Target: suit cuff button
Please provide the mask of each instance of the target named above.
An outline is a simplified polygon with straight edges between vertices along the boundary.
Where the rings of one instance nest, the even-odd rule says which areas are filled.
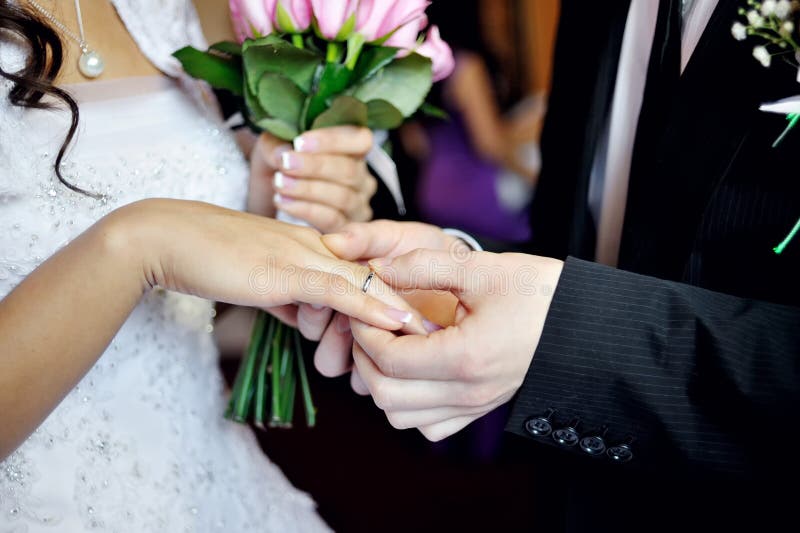
[[[554,441],[559,445],[565,447],[573,447],[579,442],[580,438],[577,429],[580,420],[575,419],[566,427],[554,431],[552,436]]]
[[[606,454],[612,462],[620,464],[630,462],[634,456],[631,446],[633,440],[630,436],[626,441],[617,445],[608,448]]]
[[[607,448],[604,438],[607,432],[607,428],[603,426],[596,434],[585,436],[579,441],[579,446],[582,451],[588,455],[593,456],[598,456],[603,454]]]
[[[555,410],[549,409],[545,415],[536,417],[530,417],[525,421],[524,426],[526,433],[533,437],[539,438],[549,436],[553,430],[551,421]]]

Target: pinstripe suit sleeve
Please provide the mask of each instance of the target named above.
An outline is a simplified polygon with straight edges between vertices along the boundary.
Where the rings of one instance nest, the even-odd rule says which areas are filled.
[[[558,285],[534,359],[513,407],[507,430],[557,447],[552,436],[532,438],[524,428],[526,419],[555,408],[554,429],[579,417],[581,436],[595,434],[605,425],[607,446],[633,436],[631,465],[661,469],[668,465],[738,473],[762,471],[780,458],[785,469],[791,443],[797,443],[800,400],[800,308],[742,299],[674,282],[664,281],[569,258]],[[569,448],[570,453],[583,455],[579,445]]]

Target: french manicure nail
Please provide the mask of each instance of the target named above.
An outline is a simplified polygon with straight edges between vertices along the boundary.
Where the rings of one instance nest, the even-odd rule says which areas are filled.
[[[295,151],[300,152],[311,152],[315,151],[318,147],[318,141],[312,137],[300,136],[294,139],[293,144]]]
[[[434,332],[442,330],[443,328],[437,324],[434,323],[426,319],[423,319],[423,326],[425,330],[429,333],[434,333]]]
[[[393,308],[387,308],[385,314],[391,319],[399,322],[405,325],[409,324],[412,321],[413,317],[412,313]]]
[[[284,152],[281,157],[281,161],[283,169],[289,171],[293,170],[297,170],[301,168],[301,162],[299,157],[295,153],[291,152]]]
[[[274,184],[277,189],[290,190],[294,189],[297,184],[297,180],[285,175],[279,171],[274,174]]]
[[[294,201],[293,200],[282,195],[278,193],[277,192],[274,196],[274,203],[277,205],[286,205],[290,204]]]
[[[274,149],[272,154],[271,165],[277,166],[281,164],[283,156],[283,154],[292,150],[291,145],[283,144]]]

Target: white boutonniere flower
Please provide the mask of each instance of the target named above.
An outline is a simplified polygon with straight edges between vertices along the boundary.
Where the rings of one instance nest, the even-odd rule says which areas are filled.
[[[772,66],[774,57],[793,67],[798,83],[800,83],[800,39],[797,30],[800,19],[800,2],[787,0],[766,0],[762,2],[747,0],[747,8],[739,8],[739,14],[744,20],[735,21],[730,30],[736,40],[743,41],[750,37],[758,41],[753,50],[753,57],[766,68]],[[762,104],[760,111],[786,115],[788,125],[773,143],[773,148],[778,146],[800,122],[800,94],[774,102]],[[775,254],[781,254],[791,241],[800,231],[800,219],[785,240],[774,248]]]

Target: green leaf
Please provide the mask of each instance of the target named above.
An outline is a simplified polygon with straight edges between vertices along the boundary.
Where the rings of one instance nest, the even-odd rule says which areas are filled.
[[[307,50],[302,50],[278,38],[276,42],[273,35],[256,41],[245,41],[243,48],[244,70],[248,84],[253,92],[257,91],[257,86],[265,72],[270,72],[284,75],[296,84],[305,94],[310,91],[316,70],[322,59],[317,55]],[[271,44],[264,44],[270,39]]]
[[[208,82],[212,87],[229,91],[235,95],[239,96],[243,95],[243,76],[241,67],[237,61],[225,58],[190,47],[185,47],[173,53],[173,54],[181,63],[185,71],[191,76]]]
[[[290,124],[298,125],[306,96],[293,82],[283,75],[267,72],[262,77],[259,83],[257,97],[260,106],[270,117],[278,119]]]
[[[217,51],[232,56],[241,57],[242,53],[242,46],[237,43],[229,41],[223,41],[211,45],[209,49],[211,51]]]
[[[321,73],[315,81],[303,122],[304,126],[310,124],[322,113],[326,110],[332,97],[342,94],[347,88],[349,84],[351,73],[344,65],[337,63],[328,63],[322,68]]]
[[[353,96],[363,102],[368,102],[374,100],[385,100],[393,105],[406,117],[412,116],[423,103],[432,86],[432,64],[430,60],[417,54],[413,54],[392,62],[372,77],[368,79],[354,90]]]
[[[269,116],[267,112],[263,108],[259,102],[257,97],[254,93],[250,91],[249,86],[245,85],[244,90],[244,100],[247,117],[252,123],[256,123],[261,120]]]
[[[276,33],[271,33],[271,34],[253,39],[247,38],[242,45],[243,49],[249,46],[263,46],[279,44],[286,42],[281,35]]]
[[[419,110],[423,115],[433,118],[444,120],[449,120],[450,116],[445,110],[427,102],[422,104]]]
[[[399,49],[388,47],[366,47],[361,54],[353,72],[353,80],[356,82],[362,82],[375,75],[381,69],[393,61]]]
[[[298,128],[294,125],[278,119],[270,118],[265,118],[254,123],[261,130],[266,131],[283,140],[287,141],[291,141],[299,135]]]
[[[315,129],[346,125],[367,126],[368,122],[368,112],[367,105],[360,101],[350,96],[340,96],[332,102],[331,107],[317,118],[314,122],[311,129]]]
[[[390,103],[384,100],[374,100],[367,103],[368,115],[368,125],[370,129],[377,130],[390,130],[398,128],[403,123],[404,118],[401,112]]]
[[[348,36],[355,30],[357,14],[353,13],[345,22],[335,40],[341,41],[345,40],[347,36]]]

